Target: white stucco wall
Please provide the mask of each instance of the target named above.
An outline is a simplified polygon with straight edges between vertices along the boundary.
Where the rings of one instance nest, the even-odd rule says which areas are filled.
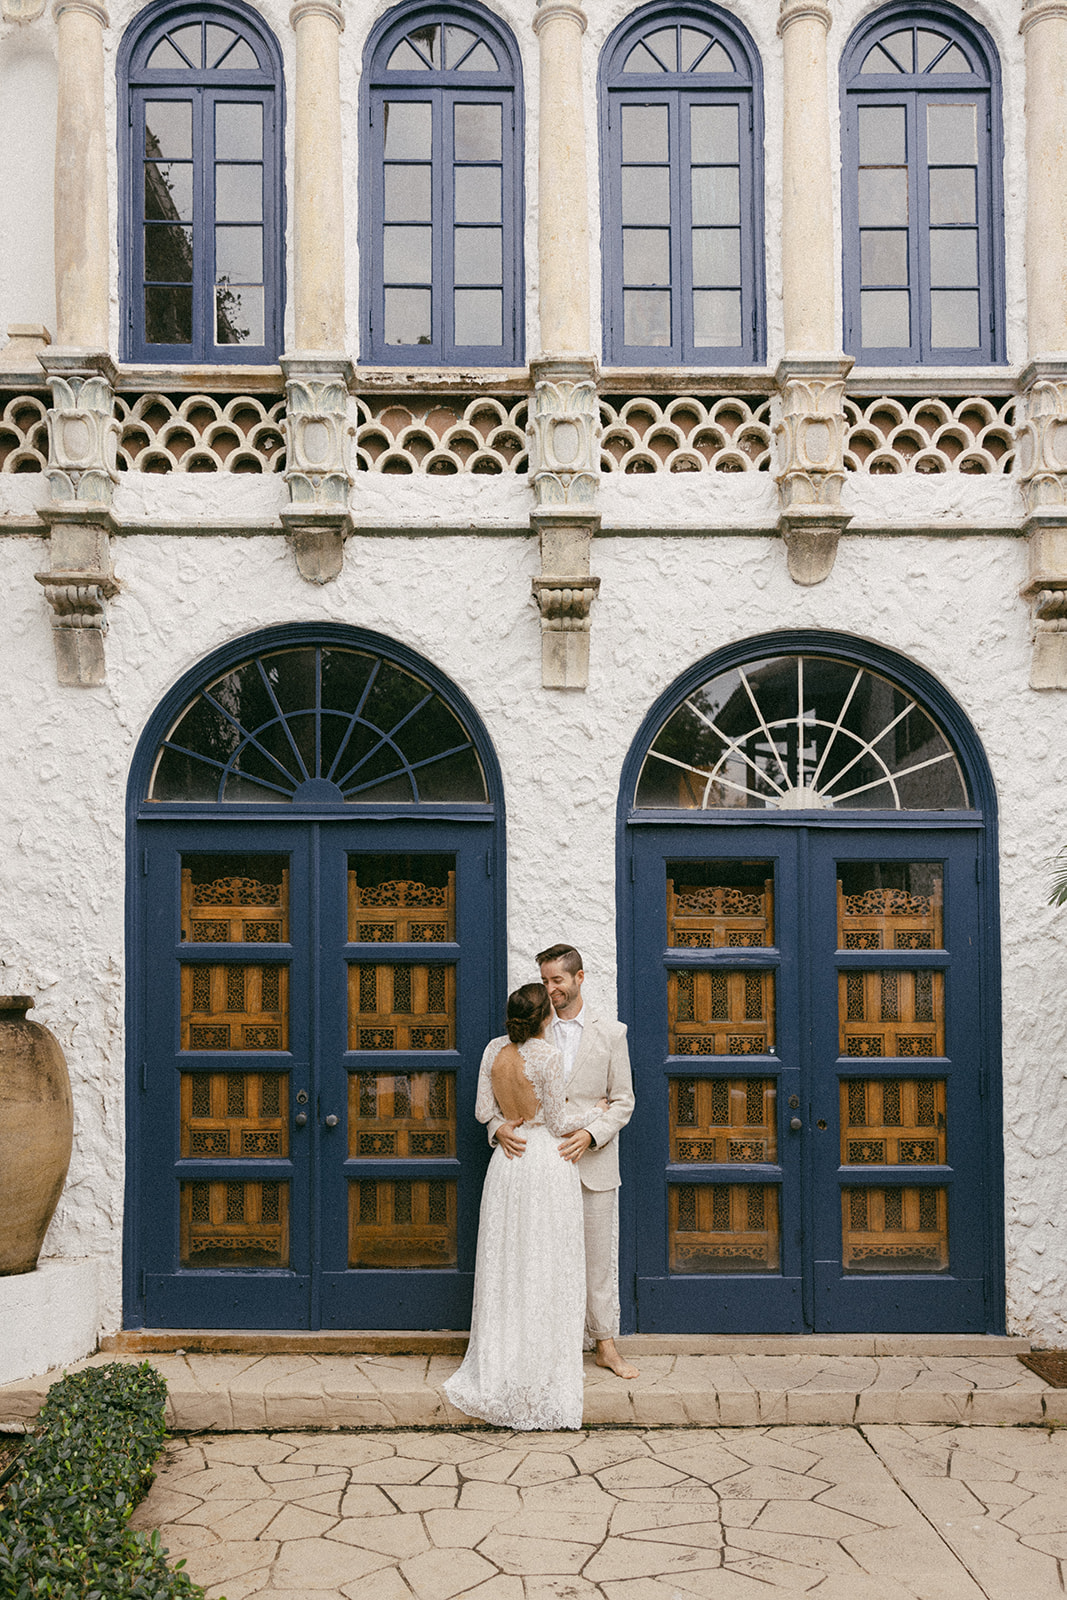
[[[138,735],[155,704],[174,680],[220,643],[266,624],[323,618],[374,628],[423,653],[465,690],[485,720],[503,769],[508,815],[510,977],[528,979],[532,952],[562,931],[584,950],[594,999],[614,1004],[614,812],[622,761],[649,703],[695,660],[733,639],[782,626],[838,628],[892,647],[926,666],[959,699],[985,745],[997,786],[1002,818],[1005,1133],[1009,1316],[1012,1329],[1049,1341],[1067,1333],[1067,1240],[1057,1224],[1067,1183],[1064,973],[1067,966],[1067,916],[1046,908],[1047,860],[1067,837],[1065,697],[1028,690],[1029,626],[1016,592],[1026,565],[1022,542],[1002,537],[845,538],[831,579],[814,590],[791,584],[777,539],[737,534],[727,537],[601,538],[593,554],[604,587],[594,615],[589,691],[564,695],[541,689],[538,619],[528,591],[537,555],[531,539],[487,536],[353,537],[341,578],[321,590],[301,582],[282,537],[123,536],[114,551],[123,594],[113,603],[106,688],[77,692],[56,687],[46,603],[32,577],[46,559],[42,540],[0,538],[0,583],[8,618],[0,634],[0,684],[5,760],[0,767],[0,901],[6,909],[0,956],[0,990],[30,992],[67,1053],[74,1082],[76,1137],[70,1178],[46,1244],[51,1256],[100,1256],[104,1325],[118,1326],[123,1163],[124,799],[127,772]]]

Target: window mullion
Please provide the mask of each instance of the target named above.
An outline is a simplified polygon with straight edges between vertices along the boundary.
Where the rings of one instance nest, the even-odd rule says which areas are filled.
[[[929,175],[926,120],[927,95],[913,93],[908,96],[909,136],[909,235],[909,265],[913,269],[915,286],[912,292],[912,358],[920,364],[931,360],[932,302],[931,297]]]
[[[214,92],[203,87],[194,91],[196,111],[194,118],[194,171],[199,167],[201,179],[198,185],[201,213],[199,224],[194,220],[194,348],[199,360],[207,360],[215,348],[214,329],[214,251],[215,185]],[[195,140],[200,144],[199,154],[196,150]]]
[[[671,202],[671,302],[672,324],[671,352],[674,360],[690,365],[695,359],[694,338],[692,242],[692,175],[689,109],[692,97],[687,93],[677,90],[668,94],[670,180]]]
[[[434,175],[433,189],[434,285],[432,311],[434,332],[433,343],[442,361],[454,362],[456,358],[454,330],[454,205],[455,179],[453,109],[456,95],[446,90],[438,90],[434,96],[434,118],[436,125],[433,147]]]

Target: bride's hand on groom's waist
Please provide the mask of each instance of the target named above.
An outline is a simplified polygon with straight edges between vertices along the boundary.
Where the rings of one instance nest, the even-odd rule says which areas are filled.
[[[526,1144],[526,1139],[519,1131],[523,1125],[521,1121],[502,1123],[495,1136],[495,1140],[509,1160],[524,1155]]]

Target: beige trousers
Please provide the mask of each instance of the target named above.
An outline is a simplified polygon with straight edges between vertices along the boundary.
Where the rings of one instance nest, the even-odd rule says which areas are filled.
[[[584,1230],[587,1294],[586,1321],[586,1341],[588,1345],[598,1340],[618,1337],[620,1314],[618,1283],[618,1188],[596,1191],[583,1188]]]

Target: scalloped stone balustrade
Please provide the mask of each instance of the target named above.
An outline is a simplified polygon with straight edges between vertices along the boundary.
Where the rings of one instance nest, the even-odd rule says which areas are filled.
[[[279,473],[285,469],[285,452],[281,424],[285,411],[285,397],[236,396],[215,398],[201,393],[181,398],[148,392],[134,399],[116,396],[116,415],[120,423],[118,469],[152,473],[189,472]]]
[[[751,402],[736,397],[679,397],[662,404],[650,398],[613,396],[599,401],[603,432],[601,442],[601,471],[626,473],[714,471],[722,472],[769,471],[771,463],[770,399],[766,397],[753,397]]]
[[[932,474],[959,472],[974,475],[1008,475],[1013,470],[1015,397],[944,399],[932,397],[911,401],[883,396],[875,399],[845,398],[847,429],[844,460],[847,471],[884,475],[905,473]]]
[[[0,473],[42,473],[46,470],[48,453],[47,422],[48,400],[42,396],[0,394]]]
[[[464,397],[431,396],[419,399],[361,398],[357,403],[359,419],[356,434],[356,470],[401,475],[424,473],[435,475],[526,473],[528,462],[525,433],[528,405],[526,396],[516,402],[485,395],[466,402]]]

